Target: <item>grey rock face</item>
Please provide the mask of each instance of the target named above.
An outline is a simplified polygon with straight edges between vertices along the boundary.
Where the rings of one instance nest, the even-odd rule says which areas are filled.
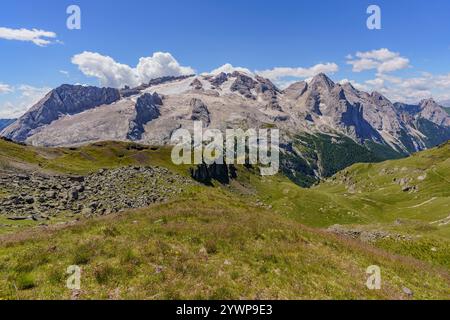
[[[254,97],[251,91],[253,89],[255,89],[258,84],[258,82],[254,80],[250,77],[245,75],[238,72],[234,72],[231,76],[236,78],[230,89],[232,90],[230,91],[236,91],[238,92],[245,97],[254,99]]]
[[[159,117],[160,115],[159,107],[163,104],[161,97],[156,93],[152,94],[146,93],[138,98],[135,106],[135,110],[136,114],[133,120],[130,121],[130,129],[128,133],[127,138],[133,141],[140,140],[144,131],[144,125],[149,122]]]
[[[450,126],[450,117],[446,111],[432,99],[422,100],[419,104],[421,110],[420,112],[420,116],[431,121],[432,122],[440,126]]]
[[[223,72],[221,73],[210,80],[210,83],[215,87],[219,87],[228,80],[228,77],[226,73]]]
[[[296,100],[300,110],[300,114],[305,114],[304,119],[317,125],[334,129],[361,143],[368,140],[385,145],[403,154],[419,151],[427,147],[434,146],[447,140],[450,136],[445,132],[449,129],[448,116],[434,101],[423,101],[419,106],[412,106],[404,104],[394,104],[378,92],[370,94],[358,90],[349,84],[336,84],[323,74],[318,74],[307,84],[301,82],[292,85],[283,92],[288,98]],[[419,118],[427,121],[418,123]],[[431,140],[427,138],[429,136],[436,137]],[[418,131],[424,135],[417,135]]]
[[[302,96],[306,91],[308,87],[308,84],[304,81],[299,81],[301,82],[296,82],[292,84],[287,88],[283,91],[283,94],[287,95],[290,99],[295,100]]]
[[[409,121],[416,120],[421,118],[426,119],[430,121],[439,126],[443,126],[450,127],[450,116],[442,106],[441,106],[432,99],[426,99],[428,100],[423,100],[418,104],[416,105],[400,103],[395,103],[394,106],[405,121]]]
[[[196,121],[202,121],[205,126],[209,126],[211,121],[210,117],[210,113],[207,106],[203,103],[203,101],[199,99],[193,98],[190,103],[190,105],[192,109],[191,120]]]
[[[199,90],[203,89],[203,86],[201,82],[196,78],[196,79],[189,85],[195,89],[193,90]]]
[[[419,104],[414,105],[399,103],[394,103],[395,107],[403,122],[407,124],[410,127],[422,134],[421,142],[424,143],[420,146],[420,150],[426,147],[432,147],[450,139],[450,116],[443,107],[438,104],[432,99],[428,99],[426,100],[422,100]],[[413,144],[414,140],[409,143]]]
[[[30,109],[25,115],[18,119],[15,123],[4,130],[2,135],[15,141],[25,141],[32,131],[41,127],[49,124],[58,119],[63,115],[73,115],[97,107],[97,106],[110,104],[120,99],[120,95],[118,89],[66,85],[62,85],[49,93],[39,102]]]
[[[258,82],[257,86],[256,87],[257,92],[260,93],[264,94],[265,97],[269,99],[276,99],[277,96],[280,92],[278,88],[268,79],[258,76],[254,77]]]
[[[121,97],[128,97],[139,94],[140,93],[142,89],[140,88],[132,88],[126,87],[122,89],[121,88],[120,93]]]
[[[5,128],[7,127],[16,121],[16,119],[0,119],[0,132]]]

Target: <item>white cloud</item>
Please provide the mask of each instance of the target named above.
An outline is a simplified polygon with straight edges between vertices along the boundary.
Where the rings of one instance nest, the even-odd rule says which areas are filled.
[[[10,85],[6,84],[0,83],[0,94],[5,94],[13,92],[14,90]]]
[[[152,79],[164,76],[176,76],[194,74],[195,70],[190,67],[181,66],[170,53],[158,52],[154,53],[153,56],[140,58],[137,66],[133,68],[125,64],[118,63],[112,58],[108,56],[104,56],[98,53],[86,51],[76,55],[71,59],[73,64],[77,65],[81,72],[88,76],[98,78],[102,86],[117,87],[122,87],[126,85],[135,86],[148,82]]]
[[[339,70],[339,66],[335,63],[325,63],[323,64],[317,64],[313,66],[308,68],[298,67],[295,68],[291,67],[276,67],[272,69],[263,70],[259,71],[255,71],[255,73],[261,76],[269,79],[273,82],[280,88],[286,88],[291,84],[299,80],[303,80],[308,82],[311,78],[320,73],[333,74]]]
[[[171,76],[190,75],[195,74],[195,70],[190,67],[181,66],[175,58],[169,53],[159,52],[155,52],[152,57],[146,57],[140,58],[136,69],[140,78],[142,82],[147,82],[155,78],[165,76]]]
[[[59,70],[59,74],[60,73],[66,76],[69,76],[69,72],[65,70]]]
[[[232,73],[236,71],[251,75],[255,74],[253,72],[246,68],[240,67],[235,67],[229,63],[227,63],[223,65],[222,66],[211,71],[209,74],[213,75],[217,75],[223,72],[224,73]]]
[[[394,58],[389,60],[381,63],[377,68],[378,72],[383,73],[393,72],[393,71],[405,69],[409,67],[409,59],[401,57],[396,57]]]
[[[52,88],[44,87],[40,88],[28,85],[22,85],[17,88],[18,96],[13,99],[0,104],[0,118],[16,118],[22,115],[31,107],[44,97]]]
[[[436,77],[436,81],[435,82],[438,87],[443,88],[450,88],[450,73],[446,75],[443,75]]]
[[[377,91],[388,97],[390,100],[409,103],[416,103],[421,100],[432,97],[438,101],[445,100],[450,98],[450,75],[433,75],[428,73],[424,73],[419,76],[406,78],[396,77],[383,74],[377,74],[376,78],[364,82],[367,88],[367,91]]]
[[[0,39],[12,40],[21,41],[28,41],[42,47],[49,45],[52,41],[48,39],[53,39],[57,37],[56,33],[49,31],[34,29],[31,30],[23,28],[19,29],[15,29],[0,27]]]
[[[308,78],[313,77],[319,73],[323,73],[332,74],[338,71],[339,69],[338,65],[334,63],[327,63],[323,64],[318,64],[308,68],[296,67],[298,68],[286,67],[276,67],[272,69],[268,70],[256,71],[256,73],[271,80],[276,82],[288,77],[295,78]]]
[[[409,68],[409,58],[401,57],[399,53],[393,52],[385,48],[364,52],[357,52],[354,58],[351,54],[347,56],[347,63],[353,66],[353,71],[358,72],[375,69],[380,73],[387,73],[403,69]]]
[[[369,51],[365,52],[358,52],[356,53],[356,57],[363,59],[371,59],[381,61],[386,61],[394,58],[400,55],[385,48],[381,48],[383,49]]]
[[[355,88],[361,91],[369,91],[369,89],[367,85],[361,84],[354,80],[350,80],[345,78],[337,82],[342,85],[349,83]]]

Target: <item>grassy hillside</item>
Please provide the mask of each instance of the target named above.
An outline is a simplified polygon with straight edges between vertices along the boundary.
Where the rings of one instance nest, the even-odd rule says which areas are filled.
[[[404,287],[412,289],[415,298],[448,298],[450,291],[450,280],[445,272],[418,261],[388,254],[364,244],[347,240],[305,227],[292,220],[280,216],[260,207],[232,198],[226,190],[210,188],[195,191],[187,198],[166,204],[91,221],[85,221],[60,230],[36,229],[30,233],[5,236],[1,239],[0,259],[0,298],[87,298],[202,299],[263,299],[334,298],[353,299],[362,298],[405,299],[409,297],[402,291]],[[65,288],[66,267],[74,264],[82,267],[81,291],[75,293]],[[367,266],[380,265],[383,273],[382,291],[372,291],[365,287]]]
[[[0,299],[32,298],[99,298],[108,299],[123,298],[169,299],[186,298],[262,299],[330,298],[409,299],[448,298],[450,294],[450,228],[446,218],[449,214],[449,171],[450,143],[438,148],[403,159],[374,164],[357,164],[339,173],[327,181],[311,189],[300,188],[284,176],[260,177],[251,169],[238,167],[238,178],[229,185],[193,186],[175,198],[165,203],[95,218],[81,217],[65,219],[52,218],[46,227],[35,221],[7,222],[12,228],[1,227],[5,217],[0,217]],[[101,169],[125,166],[162,166],[183,175],[188,176],[188,168],[171,165],[169,149],[145,147],[126,143],[108,142],[72,149],[46,149],[23,146],[0,140],[0,171],[40,172],[85,175]],[[370,232],[385,232],[412,236],[407,238],[385,237],[369,243],[323,230],[334,224],[341,224],[350,229],[360,228]],[[72,292],[65,287],[67,266],[75,264],[82,267],[82,287],[80,292]],[[374,291],[366,289],[366,267],[377,264],[382,270],[382,290]],[[413,291],[413,296],[407,296],[405,287]]]
[[[166,147],[156,147],[142,146],[137,144],[121,142],[101,142],[77,148],[47,148],[33,147],[12,143],[0,138],[0,170],[10,170],[43,171],[72,174],[87,174],[103,168],[116,168],[131,165],[162,165],[172,170],[185,173],[187,172],[183,168],[173,165],[170,159],[170,149]]]
[[[383,162],[376,164],[356,164],[340,172],[333,177],[311,189],[302,189],[298,188],[282,177],[267,177],[260,181],[254,177],[250,178],[264,201],[272,205],[274,210],[280,214],[293,218],[302,223],[316,227],[327,228],[335,224],[341,224],[352,230],[376,232],[387,232],[393,236],[376,240],[376,245],[394,252],[411,256],[450,268],[450,178],[450,142],[436,148],[416,154],[408,158]],[[398,235],[406,236],[408,240],[400,241],[394,239]]]

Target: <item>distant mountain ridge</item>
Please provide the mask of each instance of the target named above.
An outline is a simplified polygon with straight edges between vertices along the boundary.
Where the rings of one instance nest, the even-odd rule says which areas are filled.
[[[153,80],[136,88],[117,89],[64,85],[53,90],[12,125],[2,131],[1,135],[13,140],[43,146],[69,146],[104,140],[135,141],[146,144],[169,145],[172,132],[181,127],[192,131],[192,119],[203,120],[206,126],[223,130],[227,128],[246,128],[277,127],[282,135],[282,152],[285,170],[298,178],[327,176],[355,162],[373,161],[402,156],[432,147],[450,139],[450,117],[443,108],[432,99],[422,101],[417,105],[393,103],[377,92],[368,93],[355,89],[350,83],[342,84],[335,83],[324,74],[319,74],[308,82],[301,81],[293,84],[284,90],[280,90],[269,80],[256,75],[236,71],[232,73],[224,73],[194,76],[168,77]],[[326,161],[333,152],[331,164]],[[342,156],[336,160],[336,151]],[[345,154],[350,149],[353,155]]]

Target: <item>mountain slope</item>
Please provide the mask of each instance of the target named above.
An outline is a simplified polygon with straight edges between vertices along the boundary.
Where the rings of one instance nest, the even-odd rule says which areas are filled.
[[[15,141],[25,141],[30,136],[34,134],[45,126],[57,121],[60,117],[73,115],[105,104],[109,104],[118,100],[120,96],[118,90],[110,88],[103,88],[63,85],[49,93],[40,101],[29,110],[25,115],[20,118],[12,125],[5,129],[3,135]]]
[[[7,127],[15,121],[17,119],[0,119],[0,132],[5,128]]]

